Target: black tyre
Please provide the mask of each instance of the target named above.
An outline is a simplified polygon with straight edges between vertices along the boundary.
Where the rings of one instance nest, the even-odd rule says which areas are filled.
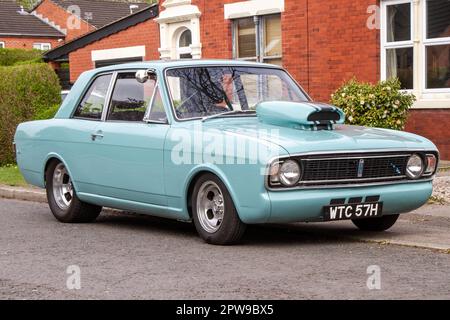
[[[49,164],[46,173],[46,187],[48,203],[51,210],[56,219],[65,223],[86,223],[94,221],[99,215],[103,207],[85,203],[79,200],[73,187],[71,178],[64,164],[58,161],[54,161]]]
[[[393,226],[396,222],[399,216],[398,214],[393,214],[395,215],[388,215],[375,218],[359,219],[352,220],[352,221],[360,230],[367,231],[377,231],[379,232],[387,230]]]
[[[238,243],[241,239],[245,232],[246,226],[240,219],[230,195],[227,189],[220,179],[212,174],[204,174],[196,182],[192,195],[192,213],[195,226],[198,233],[205,242],[217,245],[229,245]]]

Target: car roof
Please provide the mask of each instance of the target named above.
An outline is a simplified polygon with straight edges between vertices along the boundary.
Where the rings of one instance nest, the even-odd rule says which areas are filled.
[[[114,71],[116,70],[133,69],[152,68],[158,70],[163,70],[168,68],[199,66],[233,66],[266,67],[271,67],[280,68],[279,66],[268,64],[252,62],[249,61],[235,60],[203,59],[196,60],[190,59],[184,59],[179,60],[161,60],[138,62],[115,65],[95,69],[96,72]]]

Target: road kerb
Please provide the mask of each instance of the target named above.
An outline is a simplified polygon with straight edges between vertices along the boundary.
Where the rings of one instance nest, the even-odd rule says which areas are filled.
[[[47,202],[46,193],[40,189],[13,187],[8,186],[0,185],[0,198],[28,201],[36,202],[45,203]]]

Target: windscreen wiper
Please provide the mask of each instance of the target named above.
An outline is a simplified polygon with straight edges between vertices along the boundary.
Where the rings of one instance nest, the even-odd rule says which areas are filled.
[[[254,114],[257,112],[254,110],[234,110],[232,111],[225,112],[223,113],[215,114],[210,116],[206,116],[202,118],[202,122],[204,122],[208,120],[217,118],[224,117],[232,115],[247,114]]]

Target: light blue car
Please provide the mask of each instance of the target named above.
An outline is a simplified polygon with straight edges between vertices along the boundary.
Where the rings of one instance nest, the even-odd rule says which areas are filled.
[[[17,162],[27,182],[46,189],[50,208],[58,221],[71,223],[95,221],[103,206],[185,221],[193,221],[200,236],[208,243],[224,245],[236,243],[241,239],[248,224],[331,221],[349,219],[362,230],[381,231],[388,229],[396,222],[398,215],[416,209],[426,203],[432,192],[432,180],[437,168],[439,155],[436,146],[427,139],[413,134],[391,130],[343,125],[345,116],[337,107],[313,102],[287,72],[277,66],[239,61],[164,61],[128,64],[97,69],[82,74],[68,95],[54,119],[20,124],[15,136]]]

